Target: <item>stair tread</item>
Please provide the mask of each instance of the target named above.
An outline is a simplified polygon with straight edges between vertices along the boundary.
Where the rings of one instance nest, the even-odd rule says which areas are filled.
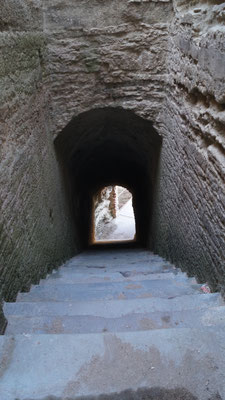
[[[172,265],[168,263],[162,262],[137,262],[139,263],[131,262],[129,263],[125,262],[123,263],[110,264],[108,263],[87,263],[83,265],[70,264],[62,266],[58,269],[64,272],[78,272],[82,273],[87,272],[91,272],[100,273],[105,270],[112,271],[125,271],[134,270],[149,271],[149,273],[167,272],[179,270]]]
[[[115,251],[97,252],[85,252],[67,261],[61,268],[91,268],[100,269],[105,267],[109,268],[122,267],[137,267],[142,266],[146,267],[153,266],[167,266],[171,268],[175,268],[172,264],[161,257],[150,252],[146,251],[141,252],[135,251],[130,250],[129,252],[119,251]]]
[[[224,325],[225,327],[225,306],[206,309],[159,312],[149,312],[143,311],[127,313],[118,317],[86,315],[62,316],[10,316],[8,322],[6,333],[8,335],[12,334],[33,333],[41,334],[62,333],[70,334],[74,333],[109,332],[137,331],[158,329],[179,328]]]
[[[98,395],[104,393],[120,392],[129,389],[135,390],[144,386],[150,389],[156,386],[167,388],[181,387],[189,391],[200,400],[208,399],[208,394],[220,393],[221,399],[225,398],[225,371],[224,367],[225,351],[225,330],[217,327],[204,327],[204,329],[193,329],[187,328],[133,332],[72,335],[27,335],[4,336],[0,337],[0,352],[2,360],[6,360],[6,353],[11,354],[7,359],[7,366],[3,369],[0,384],[0,398],[6,400],[13,400],[17,398],[24,400],[29,398],[33,400],[50,397],[59,398],[74,398],[78,396]]]
[[[144,249],[138,250],[140,249],[128,249],[127,251],[124,249],[117,250],[115,249],[109,250],[111,249],[103,250],[93,250],[95,251],[89,250],[83,252],[75,256],[66,262],[65,264],[78,264],[90,262],[93,263],[99,262],[103,263],[107,262],[109,263],[126,262],[132,261],[130,262],[145,262],[143,261],[150,262],[157,261],[162,262],[160,261],[168,262],[160,256],[148,250]]]
[[[170,388],[180,387],[191,391],[198,400],[214,398],[219,392],[221,399],[225,399],[225,372],[224,368],[225,352],[225,304],[219,293],[203,293],[194,278],[190,278],[160,257],[144,250],[126,251],[110,251],[105,252],[92,251],[78,255],[37,285],[32,287],[30,293],[19,293],[16,303],[4,303],[4,310],[8,323],[5,336],[0,336],[0,399],[9,400],[26,399],[38,400],[46,398],[77,398],[77,396],[91,396],[116,392],[143,387],[153,388],[157,387]]]
[[[171,280],[184,281],[192,283],[197,283],[194,278],[189,278],[183,273],[179,273],[175,274],[174,272],[160,273],[138,272],[139,271],[111,272],[107,271],[100,273],[80,273],[66,272],[59,270],[46,278],[40,281],[40,285],[56,284],[61,283],[100,283],[108,281],[109,282],[123,282],[149,280]]]
[[[17,297],[17,301],[44,301],[48,300],[55,301],[67,301],[84,299],[87,300],[108,300],[115,299],[144,298],[155,297],[164,298],[181,296],[185,294],[192,294],[200,292],[200,285],[193,284],[192,286],[189,282],[183,282],[168,280],[143,280],[145,281],[121,282],[111,282],[82,284],[60,284],[40,286],[40,285],[33,287],[29,293],[20,293]]]
[[[219,293],[214,293],[210,294],[201,294],[185,295],[178,297],[168,299],[160,298],[149,298],[122,300],[94,301],[61,302],[26,302],[4,303],[4,312],[6,316],[17,314],[27,316],[34,315],[38,316],[47,315],[66,315],[70,316],[75,315],[91,315],[115,318],[131,312],[149,312],[150,309],[153,312],[181,311],[189,309],[199,309],[219,306],[223,306],[224,302]]]

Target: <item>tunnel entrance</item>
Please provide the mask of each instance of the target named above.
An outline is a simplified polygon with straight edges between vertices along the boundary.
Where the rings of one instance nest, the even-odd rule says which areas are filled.
[[[62,168],[66,194],[70,208],[70,217],[73,222],[76,247],[81,250],[93,243],[93,196],[104,187],[117,185],[128,188],[133,195],[133,206],[135,211],[136,227],[136,241],[142,246],[151,248],[152,229],[151,224],[154,208],[154,200],[157,177],[157,170],[161,144],[161,138],[154,128],[151,122],[143,119],[131,111],[120,108],[109,108],[94,109],[83,113],[72,119],[55,140],[56,151]]]
[[[93,226],[94,234],[93,243],[110,242],[134,241],[136,236],[136,226],[133,205],[133,197],[131,192],[126,187],[114,185],[112,186],[108,186],[103,188],[97,192],[93,199],[94,227]]]

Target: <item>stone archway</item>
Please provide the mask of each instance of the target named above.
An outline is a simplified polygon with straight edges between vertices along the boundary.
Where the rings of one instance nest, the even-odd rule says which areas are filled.
[[[150,241],[151,235],[151,220],[153,209],[154,188],[161,142],[161,138],[153,127],[152,123],[137,116],[132,112],[119,108],[103,108],[93,110],[83,113],[76,117],[68,124],[55,141],[56,149],[64,169],[74,227],[80,239],[80,248],[85,248],[88,244],[91,232],[92,216],[92,195],[101,187],[110,184],[118,184],[128,186],[133,191],[135,213],[136,217],[137,241],[143,245],[147,245]]]

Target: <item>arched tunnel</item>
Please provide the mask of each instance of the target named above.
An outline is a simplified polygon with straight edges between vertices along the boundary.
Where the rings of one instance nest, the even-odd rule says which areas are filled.
[[[157,169],[162,139],[153,127],[152,123],[136,115],[131,111],[120,108],[101,108],[85,112],[72,119],[55,140],[56,151],[62,168],[66,191],[74,224],[74,233],[79,240],[78,248],[81,250],[85,248],[92,242],[93,228],[93,197],[97,190],[108,185],[119,185],[127,187],[133,195],[133,202],[136,225],[136,240],[139,245],[151,247],[152,236],[151,221],[153,212],[154,194],[157,176]]]

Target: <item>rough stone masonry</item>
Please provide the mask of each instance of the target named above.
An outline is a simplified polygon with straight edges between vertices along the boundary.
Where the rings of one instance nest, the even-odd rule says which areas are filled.
[[[151,245],[155,251],[171,260],[178,266],[196,275],[199,280],[207,281],[213,290],[225,290],[225,187],[224,183],[225,161],[224,157],[225,91],[225,2],[217,0],[124,0],[75,0],[1,0],[0,7],[0,199],[0,264],[1,298],[13,300],[19,290],[28,290],[31,283],[35,283],[55,266],[81,249],[79,230],[72,216],[65,185],[64,172],[55,152],[54,140],[73,118],[84,112],[97,108],[120,107],[152,122],[158,133],[163,139],[154,194],[151,223],[152,238]],[[79,207],[79,198],[74,207]]]

